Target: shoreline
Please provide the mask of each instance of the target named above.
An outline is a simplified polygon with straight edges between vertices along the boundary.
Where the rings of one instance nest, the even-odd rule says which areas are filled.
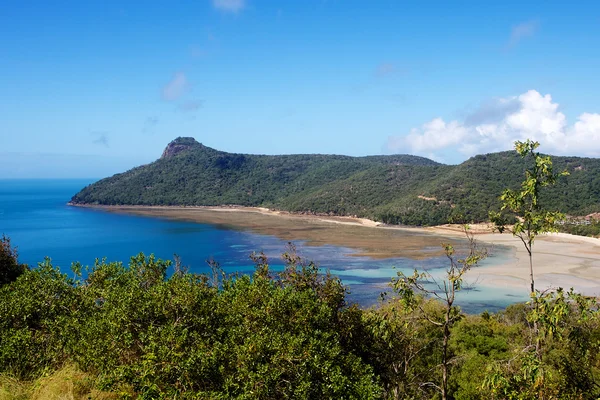
[[[350,248],[357,251],[356,256],[364,256],[379,259],[406,257],[416,259],[442,255],[441,243],[450,239],[463,243],[464,233],[459,225],[445,225],[430,227],[411,227],[386,225],[368,219],[351,217],[304,214],[276,211],[265,208],[236,206],[115,206],[68,204],[72,206],[112,212],[220,225],[230,228],[247,229],[258,233],[276,236],[287,241],[302,241],[311,246],[331,245]],[[600,295],[600,239],[561,233],[539,235],[533,246],[534,274],[537,289],[543,290],[552,287],[574,288],[583,294],[596,296]],[[512,248],[512,260],[492,265],[484,265],[471,270],[468,280],[475,278],[482,289],[486,287],[529,290],[529,257],[520,240],[509,233],[492,233],[490,225],[480,224],[471,226],[469,230],[484,247],[507,246]],[[429,250],[423,255],[424,247]]]
[[[371,227],[386,226],[384,224],[364,218],[344,216],[334,216],[318,214],[301,213],[297,213],[286,211],[272,210],[268,208],[231,205],[215,206],[160,206],[138,205],[99,205],[74,203],[68,202],[67,205],[76,207],[96,209],[104,209],[108,211],[123,211],[127,210],[134,211],[154,210],[185,211],[195,210],[221,212],[232,212],[253,213],[272,216],[282,216],[294,218],[302,218],[318,220],[324,222]],[[412,229],[412,227],[406,227],[406,229]]]

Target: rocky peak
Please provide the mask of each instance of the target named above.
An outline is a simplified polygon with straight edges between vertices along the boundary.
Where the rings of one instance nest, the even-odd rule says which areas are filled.
[[[179,137],[169,143],[163,152],[161,158],[169,158],[174,156],[186,150],[193,148],[197,146],[203,146],[192,137]]]

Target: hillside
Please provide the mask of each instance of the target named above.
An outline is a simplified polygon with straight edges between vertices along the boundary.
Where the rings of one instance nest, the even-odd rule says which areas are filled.
[[[426,158],[408,155],[354,157],[335,155],[255,155],[226,153],[207,147],[190,138],[177,138],[169,144],[157,161],[99,181],[83,189],[72,198],[74,204],[133,205],[230,205],[259,206],[296,212],[354,215],[394,224],[427,225],[446,223],[450,217],[460,214],[475,222],[485,220],[489,210],[498,208],[498,197],[505,187],[517,188],[524,176],[525,162],[513,152],[496,153],[476,156],[458,165],[442,165]],[[543,199],[545,206],[558,209],[572,215],[582,215],[600,211],[600,159],[569,157],[552,157],[556,170],[567,170],[572,174],[561,179],[556,186],[549,189]]]

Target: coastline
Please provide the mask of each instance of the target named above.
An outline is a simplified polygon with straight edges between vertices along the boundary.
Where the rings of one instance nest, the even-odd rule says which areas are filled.
[[[229,212],[253,213],[271,216],[280,216],[315,220],[323,222],[370,227],[381,227],[386,225],[369,219],[343,216],[331,216],[316,214],[308,214],[274,210],[262,207],[256,207],[229,205],[219,206],[159,206],[137,205],[98,205],[73,203],[69,202],[67,205],[76,207],[98,209],[115,212],[122,211],[126,211],[138,213],[146,212],[150,213],[159,212],[172,213],[194,211]],[[412,227],[404,227],[404,229],[412,229]]]
[[[432,227],[410,227],[385,225],[368,219],[350,217],[298,214],[253,207],[229,206],[109,206],[69,204],[73,206],[112,212],[213,224],[240,229],[249,229],[258,233],[276,236],[284,240],[305,242],[313,246],[332,245],[352,248],[357,251],[356,256],[364,256],[381,259],[399,257],[419,259],[443,254],[439,244],[450,239],[461,243],[465,234],[459,226],[447,225]],[[534,243],[533,254],[536,288],[542,290],[552,287],[573,288],[582,294],[600,296],[600,239],[578,236],[562,233],[540,235]],[[486,287],[529,290],[529,257],[520,240],[508,233],[492,233],[489,225],[473,225],[470,230],[483,246],[491,249],[495,246],[510,246],[513,250],[513,259],[490,265],[485,263],[469,273],[469,281],[476,280],[478,286]],[[431,249],[425,256],[422,249],[426,247]]]

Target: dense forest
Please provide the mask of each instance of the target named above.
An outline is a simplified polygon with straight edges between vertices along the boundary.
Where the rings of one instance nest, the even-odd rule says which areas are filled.
[[[211,263],[213,273],[205,275],[192,274],[177,258],[174,264],[140,254],[132,258],[129,265],[101,260],[87,269],[75,263],[68,274],[46,260],[33,269],[19,264],[8,238],[3,238],[0,247],[0,399],[118,399],[441,399],[442,360],[447,360],[447,399],[597,399],[600,394],[600,315],[596,300],[561,291],[535,295],[528,304],[516,304],[497,314],[465,315],[459,309],[403,289],[396,279],[380,307],[364,310],[346,302],[347,290],[337,278],[319,272],[316,266],[298,256],[293,246],[282,256],[287,266],[283,272],[273,273],[264,255],[252,254],[257,267],[253,275],[225,275],[216,263]],[[450,309],[453,323],[445,330],[439,323]]]
[[[450,218],[461,214],[469,223],[487,220],[489,210],[498,209],[498,198],[504,188],[516,188],[524,175],[525,163],[514,151],[475,156],[459,165],[443,165],[422,157],[403,155],[356,157],[329,155],[281,155],[277,156],[234,154],[218,151],[200,144],[192,138],[178,138],[167,146],[161,158],[154,162],[99,181],[83,189],[72,198],[73,203],[116,205],[226,205],[259,206],[294,212],[360,216],[392,224],[419,225],[434,225],[447,223]],[[542,200],[547,207],[561,210],[569,215],[583,215],[600,211],[600,159],[572,157],[552,157],[556,170],[566,170],[571,173],[547,191]]]

